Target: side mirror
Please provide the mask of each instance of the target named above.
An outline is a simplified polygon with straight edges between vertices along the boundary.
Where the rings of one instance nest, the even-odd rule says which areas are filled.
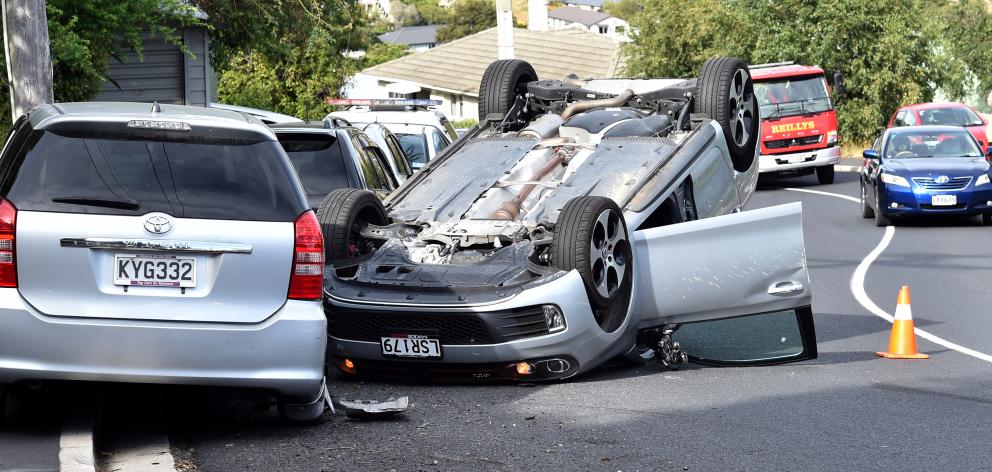
[[[843,100],[846,94],[846,90],[844,84],[844,80],[843,73],[839,71],[835,71],[833,74],[833,81],[834,97],[835,101],[839,101]]]
[[[991,145],[987,148],[986,153],[986,155],[992,158],[992,145]]]
[[[879,154],[877,150],[872,149],[868,149],[863,151],[863,157],[867,159],[879,159]]]

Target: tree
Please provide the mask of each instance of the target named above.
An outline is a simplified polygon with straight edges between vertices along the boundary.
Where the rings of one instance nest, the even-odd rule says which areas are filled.
[[[496,26],[496,8],[494,0],[457,0],[451,7],[445,26],[438,29],[436,38],[439,43],[447,42],[485,30]]]
[[[448,10],[440,6],[437,0],[410,0],[407,2],[416,7],[417,10],[423,21],[423,24],[443,24],[448,18]]]
[[[926,2],[917,0],[700,0],[689,3],[661,0],[636,0],[639,7],[630,19],[635,43],[626,48],[629,75],[678,76],[695,76],[706,58],[719,55],[735,55],[751,63],[786,61],[819,65],[827,70],[844,72],[848,95],[837,107],[841,136],[853,142],[866,142],[881,130],[891,113],[902,104],[930,101],[939,87],[952,97],[960,97],[976,89],[969,81],[981,81],[983,87],[992,87],[992,67],[987,59],[988,50],[977,45],[992,44],[989,14],[979,0],[950,0]]]
[[[327,2],[319,0],[301,0],[290,2],[227,0],[200,0],[196,3],[208,16],[211,24],[220,25],[212,36],[212,62],[220,74],[217,97],[224,102],[255,107],[298,116],[322,116],[332,108],[324,104],[324,98],[335,96],[350,75],[356,71],[362,62],[351,57],[350,52],[363,50],[373,43],[374,35],[368,20],[356,2]]]
[[[54,101],[52,86],[52,64],[50,58],[47,19],[43,0],[31,0],[19,2],[4,0],[3,4],[6,62],[9,71],[10,85],[8,93],[11,99],[12,117],[19,116],[35,106]]]
[[[367,48],[366,53],[362,60],[361,68],[363,69],[402,57],[412,53],[412,50],[404,44],[376,43]]]
[[[618,0],[614,1],[608,1],[604,3],[603,8],[604,11],[615,17],[626,20],[633,17],[638,14],[643,7],[643,3],[638,0]]]
[[[423,21],[416,6],[398,1],[394,0],[390,2],[390,14],[393,18],[394,22],[397,27],[419,25]]]

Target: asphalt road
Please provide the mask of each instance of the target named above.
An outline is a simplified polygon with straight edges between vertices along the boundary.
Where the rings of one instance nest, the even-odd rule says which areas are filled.
[[[716,368],[691,365],[674,373],[657,364],[642,367],[606,366],[572,381],[545,385],[440,385],[332,380],[332,393],[345,398],[378,398],[409,395],[415,407],[406,415],[390,421],[358,422],[337,415],[318,428],[286,427],[248,405],[212,391],[142,389],[115,397],[116,422],[165,431],[184,469],[208,471],[243,470],[623,470],[727,471],[738,470],[985,470],[992,462],[988,414],[992,400],[988,363],[920,339],[920,349],[932,357],[923,361],[880,360],[873,353],[887,347],[890,325],[861,306],[852,295],[850,281],[855,268],[882,238],[883,229],[860,217],[857,204],[841,198],[786,190],[779,187],[801,187],[857,197],[858,189],[854,174],[838,174],[838,184],[816,187],[813,177],[765,182],[749,203],[752,208],[802,200],[808,261],[814,293],[814,312],[820,357],[816,360],[774,367]],[[907,221],[897,227],[891,243],[866,273],[866,293],[877,305],[892,314],[899,285],[911,285],[916,327],[980,352],[992,354],[992,320],[987,316],[992,294],[985,286],[992,277],[987,229],[976,220]],[[9,431],[0,434],[0,455],[5,449],[3,436],[24,438]]]

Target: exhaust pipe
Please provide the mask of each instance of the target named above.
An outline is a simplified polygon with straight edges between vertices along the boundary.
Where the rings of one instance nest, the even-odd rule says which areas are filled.
[[[616,107],[621,106],[626,103],[629,99],[633,97],[634,93],[631,89],[626,89],[616,97],[597,100],[583,101],[577,101],[572,103],[566,107],[561,116],[563,121],[577,113],[595,108],[604,107]]]

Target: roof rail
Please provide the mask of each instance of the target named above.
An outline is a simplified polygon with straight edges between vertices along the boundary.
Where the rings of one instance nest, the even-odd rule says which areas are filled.
[[[758,69],[775,67],[791,65],[795,65],[794,61],[786,61],[782,62],[770,63],[757,64],[748,66],[749,69]]]

